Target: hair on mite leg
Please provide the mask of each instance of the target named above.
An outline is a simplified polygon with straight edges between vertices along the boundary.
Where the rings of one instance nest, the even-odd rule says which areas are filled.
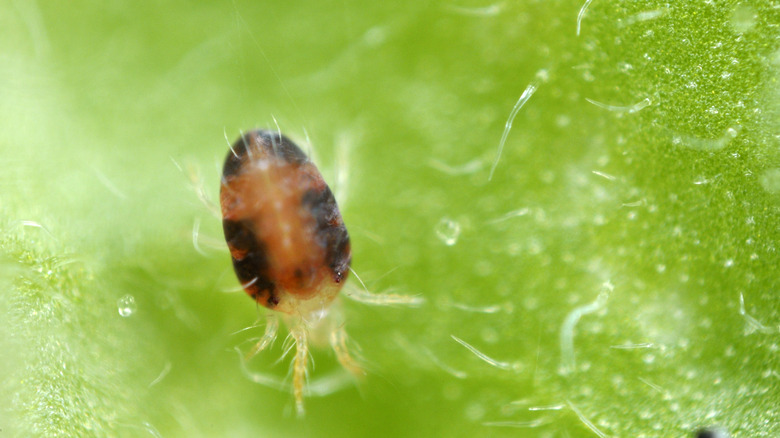
[[[278,334],[279,322],[278,318],[275,314],[269,313],[266,316],[266,327],[263,335],[257,343],[248,351],[244,357],[245,362],[249,360],[260,352],[271,346],[274,342]]]
[[[293,337],[291,332],[288,331],[288,333],[284,340],[282,344],[282,353],[279,358],[274,361],[271,366],[275,366],[281,363],[290,353],[295,346],[295,341]]]
[[[348,371],[353,375],[357,377],[361,377],[365,375],[365,372],[357,360],[353,358],[347,345],[348,337],[343,324],[332,327],[329,338],[330,344],[334,352],[339,363]]]

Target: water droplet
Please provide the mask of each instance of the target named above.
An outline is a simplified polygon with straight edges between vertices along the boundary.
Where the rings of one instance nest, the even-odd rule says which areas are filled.
[[[456,243],[460,233],[460,224],[446,217],[444,217],[439,221],[434,230],[439,239],[448,246],[452,246]]]
[[[125,317],[129,317],[135,312],[137,308],[134,296],[129,294],[120,298],[117,302],[118,312],[120,316]]]

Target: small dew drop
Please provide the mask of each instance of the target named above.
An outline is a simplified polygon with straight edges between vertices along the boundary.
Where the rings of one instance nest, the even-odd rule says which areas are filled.
[[[120,298],[117,302],[118,311],[119,315],[123,317],[127,317],[131,316],[135,312],[137,308],[134,296],[129,294]]]
[[[452,246],[456,244],[461,231],[459,223],[444,216],[435,227],[434,230],[438,238],[448,246]]]

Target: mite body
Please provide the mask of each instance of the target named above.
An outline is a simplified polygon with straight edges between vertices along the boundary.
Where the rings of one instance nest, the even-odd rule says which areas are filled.
[[[258,130],[247,133],[238,139],[228,152],[223,169],[220,196],[224,232],[236,274],[244,289],[257,303],[282,314],[296,345],[296,351],[293,361],[293,389],[298,414],[303,415],[303,397],[309,357],[309,340],[318,340],[324,332],[342,366],[357,376],[363,372],[347,351],[344,323],[332,314],[330,307],[345,282],[351,261],[350,240],[334,197],[317,168],[293,142],[276,132]],[[247,359],[268,347],[275,339],[279,325],[275,313],[268,314],[265,334],[247,355]]]
[[[246,360],[268,347],[276,337],[279,325],[277,315],[281,314],[296,346],[292,369],[292,379],[296,410],[300,416],[304,413],[303,401],[309,355],[309,343],[329,342],[340,364],[355,376],[364,375],[363,370],[350,354],[343,318],[334,304],[350,270],[351,256],[350,239],[333,195],[317,168],[293,142],[276,132],[257,130],[242,135],[231,147],[224,164],[220,192],[220,202],[225,236],[236,274],[244,289],[257,303],[275,312],[268,312],[265,333],[246,355]],[[349,297],[373,305],[421,304],[421,298],[390,294],[376,295],[367,291],[351,291]]]
[[[299,148],[287,138],[274,132],[260,130],[247,133],[237,140],[228,154],[224,165],[220,198],[224,232],[236,274],[246,292],[260,304],[273,310],[303,316],[326,308],[337,295],[348,273],[351,258],[349,237],[334,197],[317,168]]]

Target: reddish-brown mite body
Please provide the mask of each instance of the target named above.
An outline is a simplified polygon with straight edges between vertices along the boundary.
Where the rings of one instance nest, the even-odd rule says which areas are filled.
[[[305,315],[326,308],[337,295],[348,273],[351,257],[349,237],[334,197],[319,171],[298,146],[279,133],[263,130],[248,132],[238,139],[228,153],[223,169],[220,197],[224,231],[236,274],[246,292],[261,305],[284,313]]]

